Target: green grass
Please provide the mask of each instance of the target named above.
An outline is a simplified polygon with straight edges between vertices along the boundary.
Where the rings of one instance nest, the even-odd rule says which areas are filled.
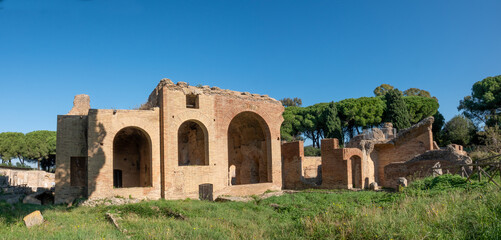
[[[457,176],[445,175],[437,178],[429,178],[415,182],[401,193],[395,193],[364,191],[355,192],[347,191],[308,191],[263,199],[256,198],[250,203],[228,202],[220,203],[191,200],[170,201],[166,200],[153,201],[119,206],[79,207],[67,208],[63,206],[44,207],[18,204],[14,209],[4,203],[0,203],[0,239],[122,239],[128,236],[135,239],[327,239],[501,239],[501,190],[492,184],[475,182],[471,184]],[[35,210],[41,210],[46,220],[43,225],[26,230],[21,217]],[[119,222],[121,228],[126,229],[127,233],[122,233],[106,220],[105,212],[112,212],[122,218]],[[179,213],[187,218],[184,220],[174,217],[172,213]]]

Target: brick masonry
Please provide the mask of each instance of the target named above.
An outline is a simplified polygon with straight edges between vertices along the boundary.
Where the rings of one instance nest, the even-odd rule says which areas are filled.
[[[77,197],[103,198],[116,196],[155,199],[164,198],[168,199],[199,198],[199,184],[213,184],[214,198],[221,194],[236,195],[258,194],[268,190],[278,190],[282,188],[282,172],[280,144],[280,128],[282,121],[283,106],[277,101],[264,95],[237,92],[213,87],[193,87],[181,82],[174,84],[169,79],[163,79],[149,96],[148,109],[142,110],[87,109],[90,105],[85,103],[86,97],[81,95],[70,113],[79,115],[58,115],[58,127],[56,175],[56,203],[68,202]],[[130,161],[123,152],[117,153],[119,147],[114,147],[117,133],[128,128],[137,129],[146,136],[149,142],[146,150],[142,149],[140,154],[136,154],[132,163],[142,173],[140,178],[151,177],[151,183],[141,187],[114,187],[114,170],[122,167],[113,161]],[[182,124],[188,121],[196,123],[203,129],[203,150],[197,152],[199,156],[205,152],[204,165],[180,165],[179,156],[193,156],[180,153],[180,149],[194,149],[193,146],[184,147],[188,141],[179,141],[179,136],[188,136],[179,133]],[[87,186],[71,186],[71,157],[87,157]],[[240,177],[242,183],[252,182],[252,184],[233,185],[229,168],[230,157],[237,162],[236,171]],[[191,144],[198,144],[202,133],[197,132],[197,140]],[[237,165],[242,162],[251,161],[254,165]]]

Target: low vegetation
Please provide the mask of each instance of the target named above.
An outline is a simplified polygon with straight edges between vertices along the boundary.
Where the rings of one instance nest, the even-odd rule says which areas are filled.
[[[400,193],[365,191],[364,192],[313,190],[264,199],[255,196],[254,201],[246,203],[236,202],[210,202],[186,199],[175,201],[162,200],[115,206],[82,207],[18,205],[12,206],[0,202],[0,235],[2,239],[122,239],[128,236],[134,239],[164,239],[168,238],[185,239],[438,239],[448,238],[455,239],[501,239],[501,192],[493,183],[479,182],[470,183],[458,176],[445,175],[435,178],[429,178],[416,181]],[[22,221],[23,216],[37,209],[41,210],[46,220],[44,224],[26,230]],[[120,231],[107,220],[106,216],[109,212],[119,217]]]

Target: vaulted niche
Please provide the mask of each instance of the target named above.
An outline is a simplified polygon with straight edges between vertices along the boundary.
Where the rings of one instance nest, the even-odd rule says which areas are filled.
[[[152,187],[152,161],[151,144],[150,139],[147,133],[140,129],[135,127],[126,127],[119,131],[116,135],[113,142],[113,170],[114,188],[144,187]]]
[[[271,182],[271,139],[269,130],[265,121],[257,114],[250,112],[243,112],[234,117],[229,126],[228,135],[228,153],[229,167],[231,171],[229,175],[231,179],[231,185],[247,184]]]
[[[209,165],[208,156],[208,136],[206,128],[201,123],[194,121],[190,120],[183,123],[180,127],[178,131],[178,166],[203,165]]]

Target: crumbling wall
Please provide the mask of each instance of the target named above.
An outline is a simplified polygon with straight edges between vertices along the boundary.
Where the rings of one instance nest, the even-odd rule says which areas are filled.
[[[19,187],[24,187],[31,188],[32,191],[36,192],[39,188],[46,189],[50,189],[55,187],[55,174],[43,171],[35,170],[24,170],[4,169],[0,167],[0,188]]]
[[[378,183],[383,186],[387,186],[385,178],[384,169],[388,164],[396,162],[405,162],[429,150],[434,149],[433,144],[432,126],[433,122],[433,117],[429,117],[425,119],[407,129],[401,130],[394,139],[384,143],[376,143],[374,148],[378,155],[377,166]]]
[[[302,174],[304,182],[310,184],[317,185],[321,185],[322,181],[322,158],[319,156],[306,156],[301,159],[303,159],[302,164]]]
[[[352,169],[352,165],[357,165],[352,161],[356,161],[357,158],[362,159],[362,151],[357,148],[344,148],[340,149],[338,139],[322,139],[321,145],[322,167],[322,188],[339,188],[350,189],[354,187],[353,176],[357,174],[357,169]],[[357,180],[359,183],[365,177],[361,170]],[[364,168],[363,163],[357,166],[360,170]],[[358,185],[355,182],[355,187]]]
[[[432,167],[439,166],[445,169],[441,172],[458,173],[460,169],[459,165],[470,164],[472,163],[471,158],[461,152],[457,146],[449,145],[446,149],[430,150],[407,161],[391,163],[384,167],[384,172],[386,181],[384,187],[396,187],[398,178],[401,177],[405,177],[409,180],[430,176],[437,172],[437,170],[433,170]],[[470,169],[464,169],[468,171]]]

